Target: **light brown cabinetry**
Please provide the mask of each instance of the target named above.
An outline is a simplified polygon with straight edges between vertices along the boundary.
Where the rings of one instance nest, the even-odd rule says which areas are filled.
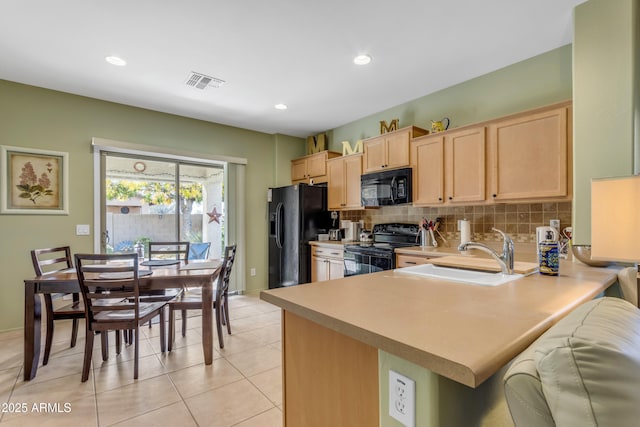
[[[362,154],[356,154],[327,160],[328,192],[328,210],[361,209],[361,193],[360,195],[361,183],[360,179],[362,172]]]
[[[396,268],[408,267],[418,265],[430,263],[429,262],[430,257],[426,256],[414,255],[400,254],[396,254]]]
[[[408,167],[410,163],[409,149],[410,139],[420,136],[428,134],[428,131],[414,126],[410,126],[375,137],[363,141],[363,173],[367,173],[389,169]]]
[[[332,244],[333,245],[321,246],[312,245],[311,260],[311,281],[313,282],[329,280],[344,277],[344,260],[343,249],[340,245]]]
[[[432,205],[444,204],[444,136],[436,134],[416,138],[411,141],[411,165],[413,169],[413,206]]]
[[[571,108],[566,106],[545,111],[531,113],[495,122],[489,125],[490,144],[489,154],[492,165],[490,197],[497,201],[527,199],[560,198],[569,196],[570,191],[569,166],[571,131]]]
[[[486,129],[483,125],[449,132],[444,137],[445,161],[445,197],[447,203],[465,203],[486,201]]]
[[[287,310],[283,310],[282,339],[283,367],[283,425],[287,427],[306,426],[380,426],[379,410],[378,349],[294,314]]]
[[[291,161],[291,175],[292,183],[307,183],[309,184],[327,182],[327,178],[326,163],[328,159],[340,156],[339,152],[323,151],[315,154],[305,156]]]
[[[476,126],[417,138],[411,141],[411,165],[413,169],[413,206],[426,206],[444,204],[469,203],[485,202],[486,198],[486,128],[482,126]]]

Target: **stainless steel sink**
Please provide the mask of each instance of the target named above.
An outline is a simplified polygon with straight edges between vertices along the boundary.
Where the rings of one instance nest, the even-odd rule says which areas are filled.
[[[521,274],[511,274],[495,273],[461,269],[457,268],[440,267],[432,264],[425,264],[414,266],[396,269],[396,272],[456,282],[482,286],[496,286],[513,281],[517,280],[525,276]]]

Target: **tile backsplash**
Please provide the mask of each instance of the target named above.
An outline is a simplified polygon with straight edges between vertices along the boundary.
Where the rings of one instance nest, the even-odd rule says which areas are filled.
[[[500,204],[481,206],[463,206],[428,208],[408,206],[395,206],[353,211],[340,211],[340,219],[356,221],[363,219],[365,224],[365,228],[371,229],[374,224],[396,222],[418,224],[423,217],[432,220],[439,217],[442,223],[439,230],[447,239],[456,240],[460,237],[457,227],[457,220],[468,219],[471,224],[471,240],[482,241],[500,240],[498,235],[490,229],[494,227],[507,232],[516,242],[535,242],[535,231],[536,227],[549,224],[550,219],[560,219],[560,230],[571,226],[571,220],[572,202],[546,202],[544,203],[518,204]]]

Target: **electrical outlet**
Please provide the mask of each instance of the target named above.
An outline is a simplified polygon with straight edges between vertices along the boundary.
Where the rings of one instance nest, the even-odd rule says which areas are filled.
[[[558,219],[551,219],[550,222],[550,227],[555,228],[559,233],[560,231],[560,220]]]
[[[252,276],[256,276],[256,268],[251,268],[250,271],[250,275]]]
[[[415,427],[415,381],[392,370],[389,370],[389,415],[401,423],[406,427]]]

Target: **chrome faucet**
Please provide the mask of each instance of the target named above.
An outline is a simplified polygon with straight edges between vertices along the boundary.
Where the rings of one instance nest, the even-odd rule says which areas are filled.
[[[492,227],[492,230],[502,235],[503,239],[503,247],[502,254],[498,255],[497,252],[484,244],[477,242],[468,242],[458,245],[458,251],[465,251],[470,248],[476,248],[491,255],[499,264],[501,268],[501,272],[504,274],[513,274],[514,264],[514,244],[512,239],[507,234],[500,230]]]

